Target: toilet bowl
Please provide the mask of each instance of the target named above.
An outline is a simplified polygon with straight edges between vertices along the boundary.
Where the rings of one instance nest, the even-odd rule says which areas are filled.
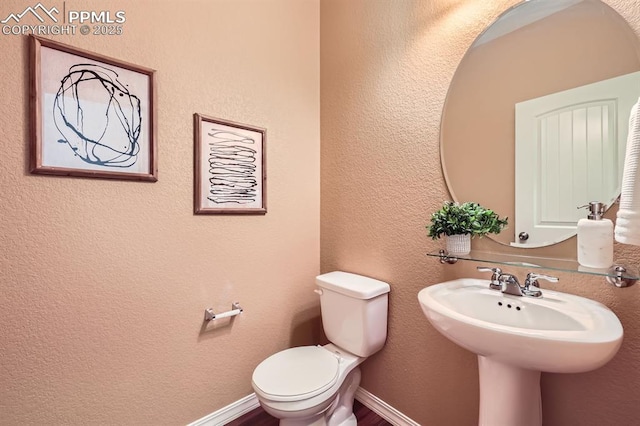
[[[266,412],[280,419],[280,426],[357,426],[357,421],[353,412],[354,395],[359,385],[361,373],[358,367],[368,357],[382,348],[386,339],[389,284],[359,275],[336,271],[316,277],[320,299],[323,326],[330,343],[324,346],[304,346],[287,349],[270,356],[257,366],[252,377],[252,386],[260,403]]]
[[[261,404],[268,413],[281,420],[280,425],[310,425],[345,426],[358,424],[352,412],[354,394],[360,382],[360,372],[358,366],[365,358],[356,356],[340,349],[331,343],[325,346],[305,346],[288,349],[270,356],[255,369],[252,380],[252,385]]]

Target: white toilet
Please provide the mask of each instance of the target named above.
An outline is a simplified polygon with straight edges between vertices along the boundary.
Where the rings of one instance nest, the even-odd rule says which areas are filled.
[[[353,412],[354,394],[360,383],[360,370],[358,366],[368,357],[381,349],[386,341],[389,284],[359,275],[338,271],[316,276],[316,283],[319,289],[314,290],[319,294],[324,332],[331,343],[324,346],[306,346],[287,349],[270,356],[257,366],[252,376],[252,386],[263,408],[270,414],[279,419],[282,426],[356,426],[357,422]]]

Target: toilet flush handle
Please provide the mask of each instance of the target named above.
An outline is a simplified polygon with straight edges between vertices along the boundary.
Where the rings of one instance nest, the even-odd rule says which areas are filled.
[[[322,289],[314,289],[314,292],[318,294],[318,295],[322,295],[323,293]]]

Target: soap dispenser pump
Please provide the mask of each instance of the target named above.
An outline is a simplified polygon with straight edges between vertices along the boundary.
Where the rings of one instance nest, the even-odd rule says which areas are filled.
[[[589,204],[577,208],[587,208],[589,211],[587,218],[580,219],[577,224],[577,255],[579,264],[586,267],[595,268],[608,268],[612,266],[613,262],[613,240],[614,230],[612,221],[603,217],[606,206],[602,203],[598,202],[590,202]]]

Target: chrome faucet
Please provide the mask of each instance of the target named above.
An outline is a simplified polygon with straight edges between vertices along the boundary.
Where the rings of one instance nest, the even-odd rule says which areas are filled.
[[[560,280],[556,277],[542,274],[532,273],[534,272],[528,273],[523,287],[521,286],[516,276],[511,274],[505,273],[504,274],[500,268],[477,267],[477,270],[483,272],[491,272],[490,287],[492,289],[501,291],[505,294],[509,294],[517,296],[538,297],[542,297],[542,293],[539,287],[538,279],[542,279],[551,282],[557,282]]]
[[[516,276],[509,274],[502,274],[499,278],[499,282],[501,285],[501,289],[502,293],[509,294],[517,296],[521,296],[526,295],[523,291],[524,288],[520,286],[519,282]]]

